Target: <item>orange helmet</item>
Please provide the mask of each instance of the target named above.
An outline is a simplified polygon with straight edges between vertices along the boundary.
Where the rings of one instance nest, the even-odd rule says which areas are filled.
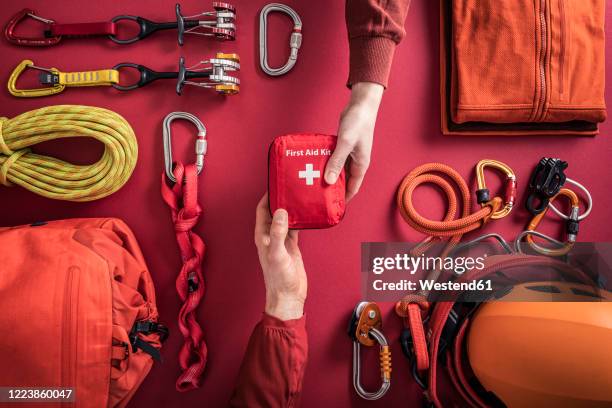
[[[467,338],[467,354],[474,373],[484,388],[493,394],[509,407],[541,406],[568,407],[612,407],[612,302],[612,293],[604,290],[596,290],[592,286],[563,282],[532,282],[518,285],[499,301],[482,304],[474,315]],[[594,297],[603,301],[592,301]]]

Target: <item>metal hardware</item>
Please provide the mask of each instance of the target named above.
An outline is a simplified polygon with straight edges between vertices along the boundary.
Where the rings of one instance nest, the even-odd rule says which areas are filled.
[[[267,74],[271,76],[278,76],[283,75],[290,71],[296,63],[298,55],[302,42],[302,21],[296,11],[290,7],[286,5],[278,3],[270,3],[263,8],[260,13],[259,39],[260,59],[260,65],[262,70]],[[267,24],[268,14],[272,12],[281,12],[287,15],[293,19],[294,25],[289,43],[290,49],[290,54],[285,65],[278,68],[273,68],[269,66],[267,59],[268,52],[267,49]]]
[[[516,175],[510,167],[499,161],[486,159],[479,162],[476,167],[476,173],[478,189],[476,193],[477,197],[477,202],[484,207],[491,201],[490,193],[486,186],[484,173],[484,169],[488,167],[496,169],[500,171],[506,175],[506,180],[505,195],[504,199],[505,203],[504,207],[492,214],[491,219],[499,219],[508,215],[513,208],[516,194]]]
[[[47,68],[36,66],[32,60],[23,60],[13,71],[10,76],[7,87],[10,93],[15,96],[22,97],[34,97],[51,95],[59,93],[65,89],[65,85],[49,81],[48,83],[53,86],[48,87],[28,89],[21,89],[17,88],[17,81],[26,69],[31,69],[41,71],[45,78],[48,76],[54,76],[59,74],[59,70],[55,68]]]
[[[202,61],[189,68],[185,68],[184,58],[180,56],[178,72],[158,72],[150,69],[142,65],[131,63],[120,63],[112,68],[116,70],[120,70],[128,68],[138,70],[141,76],[136,83],[128,85],[112,84],[117,89],[123,91],[133,90],[142,87],[160,79],[177,79],[176,92],[181,96],[184,85],[194,85],[206,88],[215,89],[219,94],[229,95],[238,93],[240,82],[238,78],[228,75],[226,73],[240,70],[239,58],[237,54],[229,54],[217,53],[216,58]],[[202,79],[202,81],[192,81],[195,79]]]
[[[197,173],[200,174],[203,168],[204,162],[204,157],[207,152],[206,129],[201,120],[194,115],[186,112],[172,112],[165,117],[163,123],[163,138],[164,152],[165,172],[167,177],[171,182],[176,183],[177,181],[173,174],[173,163],[171,133],[171,125],[174,120],[181,119],[186,120],[194,124],[198,130],[195,146],[196,163]]]
[[[27,18],[30,18],[48,25],[54,24],[55,20],[48,19],[37,15],[33,9],[24,8],[13,16],[6,25],[4,31],[5,37],[9,42],[17,45],[30,46],[48,46],[57,44],[61,40],[61,36],[48,36],[44,34],[40,37],[20,37],[15,34],[15,29],[21,22]]]
[[[566,181],[566,177],[564,171],[568,168],[568,163],[559,159],[545,157],[541,159],[530,177],[529,188],[530,193],[526,201],[526,207],[528,211],[534,215],[544,212],[551,198],[556,195],[563,186]],[[541,203],[536,207],[534,203],[536,199]]]
[[[381,312],[377,304],[372,302],[361,302],[356,307],[351,317],[348,333],[353,341],[353,385],[355,390],[360,397],[367,400],[376,400],[382,397],[390,389],[391,373],[391,354],[387,340],[381,331],[382,325],[382,317]],[[361,369],[360,352],[361,346],[371,347],[377,344],[380,346],[380,366],[382,383],[380,387],[377,391],[373,392],[366,391],[361,384]]]
[[[236,27],[235,23],[236,17],[236,8],[230,4],[221,2],[213,2],[214,11],[203,12],[192,16],[182,16],[180,4],[176,4],[175,9],[176,21],[170,22],[154,22],[139,16],[127,15],[123,15],[117,16],[111,20],[114,24],[125,20],[137,22],[140,31],[132,38],[121,39],[114,35],[109,35],[109,38],[116,43],[121,44],[129,44],[143,39],[155,32],[162,30],[176,29],[178,33],[178,44],[183,46],[184,40],[184,34],[194,34],[213,37],[220,40],[235,40]]]
[[[583,191],[587,199],[586,209],[583,213],[578,216],[578,222],[583,220],[590,215],[593,206],[593,202],[592,197],[589,191],[585,186],[578,182],[570,178],[566,178],[566,182],[573,185],[582,191]],[[571,217],[563,213],[551,202],[549,202],[548,207],[556,214],[560,217],[567,220]]]
[[[571,206],[571,210],[566,223],[566,232],[567,238],[565,242],[558,241],[539,233],[537,234],[532,234],[545,216],[549,207],[548,206],[540,213],[533,217],[526,229],[517,239],[516,243],[517,251],[520,250],[520,241],[524,238],[529,246],[535,251],[541,254],[551,256],[563,256],[570,252],[576,241],[579,228],[579,212],[580,202],[578,197],[573,191],[563,187],[559,192],[550,199],[551,203],[561,196],[566,197],[570,202]],[[536,243],[533,238],[534,235],[542,237],[548,241],[553,243],[559,248],[550,248],[544,247]]]

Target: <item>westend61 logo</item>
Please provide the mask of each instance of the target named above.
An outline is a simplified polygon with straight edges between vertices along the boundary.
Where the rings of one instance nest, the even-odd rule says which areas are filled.
[[[375,257],[372,259],[371,270],[374,274],[379,275],[387,271],[403,271],[408,272],[413,275],[420,270],[452,270],[459,275],[474,269],[481,270],[484,268],[484,263],[485,259],[483,256],[479,257],[428,257],[423,254],[419,256],[412,256],[405,253],[403,254],[397,254],[393,257]]]

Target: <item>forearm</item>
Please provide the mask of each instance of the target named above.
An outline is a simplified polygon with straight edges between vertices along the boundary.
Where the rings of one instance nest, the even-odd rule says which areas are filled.
[[[303,377],[307,360],[308,346],[305,325],[305,316],[295,319],[284,321],[264,313],[262,320],[257,324],[251,336],[241,367],[235,390],[230,403],[231,407],[298,407],[301,393]]]
[[[348,82],[349,87],[358,82],[374,82],[386,87],[396,45],[402,40],[405,35],[404,23],[409,8],[410,0],[390,0],[383,2],[379,0],[346,0],[346,21],[349,40],[350,54],[350,70]]]

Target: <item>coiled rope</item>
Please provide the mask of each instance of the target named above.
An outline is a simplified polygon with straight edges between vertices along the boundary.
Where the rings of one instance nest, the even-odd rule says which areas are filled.
[[[0,184],[7,186],[18,185],[44,197],[61,200],[82,202],[96,200],[112,194],[123,186],[131,175],[136,164],[138,153],[137,141],[133,130],[127,121],[119,114],[103,108],[75,105],[57,105],[29,111],[10,119],[4,117],[0,118]],[[90,165],[76,165],[51,157],[32,153],[29,148],[37,144],[56,139],[66,139],[76,137],[90,137],[104,144],[104,152],[99,161]]]

